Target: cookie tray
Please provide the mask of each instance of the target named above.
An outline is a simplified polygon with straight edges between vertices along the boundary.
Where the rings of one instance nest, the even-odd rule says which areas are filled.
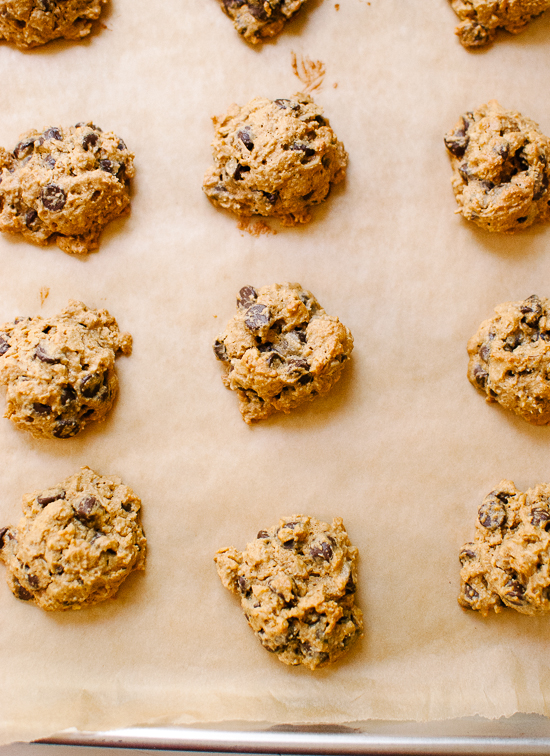
[[[45,744],[70,745],[228,753],[327,754],[421,754],[425,755],[482,754],[501,754],[523,756],[550,753],[550,720],[539,715],[518,714],[506,719],[488,720],[476,717],[426,723],[373,721],[343,726],[270,726],[266,724],[234,723],[196,727],[139,727],[100,732],[67,731],[40,741]]]

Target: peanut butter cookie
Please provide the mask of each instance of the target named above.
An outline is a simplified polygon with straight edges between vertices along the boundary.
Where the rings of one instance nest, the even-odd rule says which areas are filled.
[[[236,30],[250,43],[256,44],[267,38],[275,36],[281,31],[287,21],[299,10],[306,0],[219,0],[221,7],[232,20]]]
[[[23,50],[44,44],[59,37],[71,40],[79,40],[90,34],[92,22],[99,17],[103,6],[108,0],[0,0],[0,38],[12,43]]]
[[[461,22],[455,31],[464,47],[476,48],[489,44],[494,40],[498,27],[514,34],[520,33],[532,19],[550,7],[550,0],[452,0],[451,4]]]

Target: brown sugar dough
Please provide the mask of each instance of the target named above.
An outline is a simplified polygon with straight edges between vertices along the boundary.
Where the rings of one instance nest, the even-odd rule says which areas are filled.
[[[219,0],[221,7],[232,20],[236,30],[250,43],[256,44],[267,38],[277,35],[282,29],[287,21],[299,10],[306,0]]]
[[[7,407],[5,415],[19,428],[28,431],[37,438],[67,438],[75,435],[90,422],[102,420],[111,408],[117,393],[118,383],[114,364],[117,353],[130,354],[133,338],[127,333],[120,333],[116,320],[105,310],[99,311],[87,308],[83,303],[71,301],[59,315],[52,317],[19,318],[0,327],[0,385],[7,385]]]
[[[146,541],[139,519],[141,503],[131,489],[121,483],[120,479],[101,476],[85,466],[79,473],[46,490],[36,491],[23,497],[23,516],[17,527],[0,528],[0,559],[6,564],[8,585],[17,598],[34,603],[43,609],[50,611],[82,608],[114,596],[120,585],[133,570],[144,569]]]
[[[537,124],[517,112],[504,110],[494,99],[476,111],[465,113],[455,127],[445,136],[445,143],[450,155],[453,171],[452,184],[459,210],[465,218],[490,231],[512,232],[526,228],[535,222],[547,222],[550,218],[550,140],[541,133]]]
[[[532,18],[547,10],[550,6],[550,0],[451,0],[452,6],[461,22],[455,31],[464,47],[479,47],[490,43],[495,39],[497,28],[503,28],[509,32],[516,34],[523,30]]]
[[[238,394],[241,414],[246,423],[267,418],[276,411],[288,412],[301,404],[327,392],[339,378],[353,348],[353,339],[349,330],[335,317],[327,315],[313,295],[297,283],[267,285],[257,291],[251,286],[242,287],[237,300],[237,313],[214,344],[214,353],[222,363],[224,385]]]
[[[468,378],[473,385],[485,393],[487,402],[498,402],[501,406],[514,412],[532,424],[543,425],[550,422],[550,300],[533,295],[524,301],[504,303],[495,308],[495,317],[484,321],[468,343],[469,364],[468,369]]]
[[[466,608],[477,610],[486,616],[491,609],[498,613],[505,605],[523,614],[533,615],[550,612],[550,535],[547,531],[550,521],[550,485],[540,484],[524,493],[516,489],[513,482],[503,479],[496,489],[486,496],[479,510],[474,543],[466,543],[459,554],[462,565],[459,604]]]
[[[331,663],[343,654],[354,640],[363,634],[362,612],[355,604],[357,577],[357,549],[351,545],[341,518],[335,518],[331,525],[303,515],[295,515],[280,520],[277,526],[259,532],[256,539],[242,553],[233,548],[220,549],[214,557],[223,586],[240,597],[241,605],[249,624],[264,647],[278,656],[279,660],[288,665],[305,665],[311,669]]]
[[[104,132],[92,123],[80,123],[73,127],[51,127],[42,132],[33,130],[23,135],[12,153],[0,147],[0,231],[21,234],[27,241],[40,245],[46,245],[53,239],[64,252],[75,254],[85,254],[98,247],[100,234],[107,223],[125,212],[130,204],[129,181],[134,175],[133,155],[119,137],[112,132]]]
[[[79,40],[87,36],[91,30],[92,21],[99,17],[103,6],[108,0],[0,0],[0,38],[12,43],[21,49],[26,49],[41,45],[58,38],[64,38],[70,40]]]
[[[278,217],[283,225],[293,225],[311,220],[310,207],[326,199],[333,185],[345,179],[348,156],[322,112],[308,95],[298,94],[292,99],[276,99],[256,98],[243,107],[232,105],[225,116],[214,117],[215,138],[212,144],[214,163],[205,174],[203,189],[213,203],[240,216],[260,215]]]

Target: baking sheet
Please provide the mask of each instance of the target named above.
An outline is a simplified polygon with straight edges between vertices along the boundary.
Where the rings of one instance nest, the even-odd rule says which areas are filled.
[[[48,614],[15,599],[0,579],[0,742],[44,736],[68,727],[94,731],[139,724],[185,724],[229,720],[332,724],[372,718],[424,720],[476,715],[492,718],[525,711],[549,715],[548,618],[528,618],[509,611],[485,619],[458,608],[458,549],[473,536],[476,511],[484,495],[506,476],[521,489],[549,479],[549,428],[535,428],[484,401],[466,380],[466,341],[498,303],[550,291],[550,228],[533,228],[515,236],[490,236],[457,217],[442,136],[461,113],[493,98],[539,122],[550,135],[550,102],[546,96],[549,65],[550,13],[518,37],[504,36],[487,52],[467,53],[452,34],[456,20],[446,0],[341,0],[313,0],[281,37],[257,50],[244,44],[214,0],[112,0],[98,33],[81,45],[59,42],[28,54],[0,46],[0,144],[12,148],[24,130],[90,120],[120,135],[137,156],[131,215],[108,226],[99,252],[83,261],[9,237],[0,237],[0,323],[21,315],[58,312],[71,297],[109,310],[135,339],[132,357],[118,359],[121,395],[109,420],[72,440],[36,441],[0,420],[0,524],[17,523],[22,493],[54,484],[86,464],[103,474],[119,475],[141,498],[149,551],[146,573],[131,575],[115,600],[80,612]],[[235,599],[219,584],[212,558],[218,547],[243,546],[262,528],[294,512],[342,518],[361,555],[359,600],[365,614],[365,638],[336,666],[314,672],[282,665],[252,637]],[[348,176],[305,228],[283,229],[269,220],[273,234],[249,234],[233,217],[211,207],[199,188],[210,158],[211,116],[255,96],[286,97],[305,87],[293,71],[293,53],[299,63],[321,61],[326,72],[314,95],[351,156]],[[231,316],[240,286],[298,280],[350,328],[355,338],[354,358],[332,394],[287,417],[276,416],[250,429],[241,421],[235,397],[223,388],[210,344]]]

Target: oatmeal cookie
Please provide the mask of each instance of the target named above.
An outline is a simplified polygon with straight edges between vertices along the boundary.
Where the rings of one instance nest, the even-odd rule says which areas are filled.
[[[130,203],[129,181],[134,175],[133,155],[122,140],[112,132],[104,132],[92,123],[80,123],[73,127],[51,127],[42,132],[33,130],[23,135],[12,153],[0,147],[0,231],[21,234],[27,241],[43,246],[54,240],[63,251],[74,254],[85,254],[98,247],[100,234],[107,223],[126,211]]]
[[[278,217],[283,225],[293,225],[311,220],[310,208],[326,199],[332,186],[345,178],[348,156],[322,112],[308,95],[298,94],[292,99],[276,99],[256,98],[243,107],[232,105],[225,116],[213,118],[216,134],[212,144],[214,163],[205,174],[203,189],[213,203],[240,216],[260,215]]]
[[[532,18],[550,8],[550,0],[451,0],[451,5],[461,22],[455,32],[459,37],[461,43],[466,47],[480,47],[490,43],[495,39],[497,28],[502,28],[512,33],[516,34],[522,31]]]
[[[498,402],[501,406],[514,412],[532,424],[543,425],[550,422],[550,300],[533,295],[523,301],[505,303],[495,308],[495,317],[484,321],[468,343],[469,364],[468,369],[468,378],[473,385],[485,393],[487,402]]]
[[[224,385],[238,394],[240,411],[246,423],[267,418],[276,411],[288,412],[301,404],[329,391],[340,376],[353,348],[353,339],[349,330],[335,317],[327,315],[313,295],[297,283],[267,285],[257,292],[251,285],[241,288],[237,301],[237,313],[216,341],[213,348],[216,356],[222,363]]]
[[[303,515],[295,515],[280,520],[277,526],[259,532],[255,541],[248,544],[243,553],[233,548],[220,549],[214,557],[223,586],[240,597],[241,605],[248,622],[264,647],[278,656],[279,660],[288,665],[305,665],[311,669],[331,663],[343,654],[354,640],[363,634],[362,611],[355,605],[357,549],[351,545],[341,518],[335,518],[331,525]]]
[[[550,612],[550,536],[547,530],[550,523],[550,484],[540,484],[524,493],[516,489],[513,482],[503,479],[496,489],[487,495],[479,509],[474,542],[466,543],[459,554],[462,566],[459,604],[463,607],[480,611],[485,617],[491,609],[498,613],[505,605],[521,613],[531,615]]]
[[[547,222],[550,218],[550,140],[541,133],[537,124],[517,112],[504,110],[494,99],[476,111],[465,113],[455,127],[445,137],[445,144],[450,155],[453,171],[452,184],[459,210],[465,218],[490,231],[512,232],[523,229],[536,222]]]
[[[281,31],[287,21],[299,10],[306,0],[219,0],[221,7],[232,20],[236,30],[250,43],[256,44],[267,38],[275,36]]]
[[[0,0],[0,38],[12,43],[23,50],[44,44],[59,37],[71,40],[79,40],[90,34],[92,22],[100,16],[103,6],[108,0]]]
[[[130,354],[132,343],[130,333],[120,333],[115,319],[105,310],[94,310],[79,302],[70,301],[67,307],[57,316],[46,318],[40,316],[17,319],[0,327],[0,385],[7,385],[7,407],[5,415],[19,428],[28,431],[37,438],[67,438],[75,435],[90,422],[103,420],[113,404],[119,386],[114,365],[117,353]]]
[[[72,476],[53,488],[34,492],[23,497],[23,516],[17,527],[0,527],[0,560],[6,564],[8,585],[17,598],[31,602],[48,611],[77,609],[100,602],[115,595],[120,585],[132,571],[144,569],[146,541],[139,519],[141,503],[131,489],[121,483],[120,479],[101,476],[85,466],[78,474]]]

